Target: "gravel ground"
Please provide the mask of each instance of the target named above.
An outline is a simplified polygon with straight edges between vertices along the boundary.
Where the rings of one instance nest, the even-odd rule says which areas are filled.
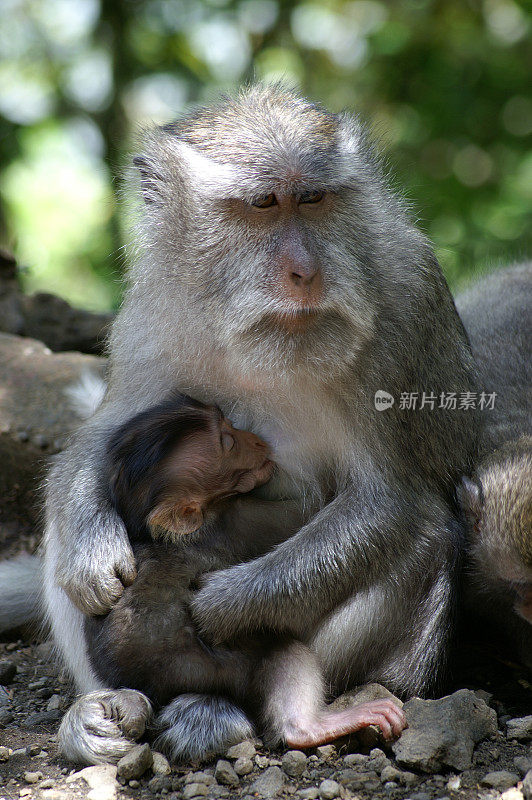
[[[108,800],[165,796],[170,800],[191,800],[196,797],[229,798],[292,797],[303,800],[315,798],[378,798],[422,800],[483,798],[490,800],[504,795],[504,800],[529,800],[532,796],[532,781],[523,783],[523,776],[532,766],[532,743],[509,740],[505,734],[506,721],[513,717],[527,715],[532,709],[532,688],[524,672],[512,664],[483,662],[482,667],[482,697],[497,711],[499,732],[491,740],[480,743],[475,750],[472,768],[464,772],[427,775],[398,769],[392,754],[378,748],[358,754],[356,745],[344,742],[305,752],[267,751],[258,740],[238,745],[222,757],[206,764],[171,768],[163,757],[151,753],[148,746],[140,746],[128,764],[119,765],[118,776],[115,767],[74,768],[57,753],[57,729],[62,712],[73,699],[72,686],[55,666],[48,643],[20,640],[0,642],[0,683],[6,688],[0,691],[0,798],[40,798],[48,800],[65,800],[85,797],[91,800]]]

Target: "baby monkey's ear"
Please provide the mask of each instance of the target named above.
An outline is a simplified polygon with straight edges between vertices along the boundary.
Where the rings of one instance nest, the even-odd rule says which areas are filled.
[[[150,513],[148,521],[153,538],[163,537],[175,540],[193,532],[200,528],[204,521],[203,510],[199,502],[192,500],[183,500],[177,503],[163,502]]]

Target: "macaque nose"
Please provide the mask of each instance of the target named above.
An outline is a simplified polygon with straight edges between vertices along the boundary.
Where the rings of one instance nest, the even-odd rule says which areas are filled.
[[[319,270],[315,267],[309,264],[304,266],[300,265],[292,270],[289,277],[293,284],[298,287],[310,287],[316,276]]]
[[[297,232],[292,232],[288,237],[280,254],[279,263],[282,272],[281,285],[284,297],[298,303],[311,304],[320,300],[323,289],[323,279],[318,260],[310,251]]]

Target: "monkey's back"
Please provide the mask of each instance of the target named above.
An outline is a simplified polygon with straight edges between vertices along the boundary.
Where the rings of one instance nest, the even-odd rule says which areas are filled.
[[[138,572],[136,580],[128,587],[110,612],[104,616],[87,617],[85,624],[86,640],[91,663],[100,680],[110,688],[128,687],[144,692],[156,705],[163,705],[178,694],[191,691],[223,691],[238,695],[249,682],[250,659],[246,654],[222,647],[212,648],[197,634],[189,609],[192,596],[198,588],[201,575],[213,569],[227,566],[217,553],[193,545],[189,547],[157,542],[144,542],[134,546]]]

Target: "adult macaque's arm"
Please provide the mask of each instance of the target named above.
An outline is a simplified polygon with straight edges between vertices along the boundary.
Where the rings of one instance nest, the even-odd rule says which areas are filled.
[[[270,552],[249,562],[210,574],[193,602],[193,611],[200,628],[215,640],[220,641],[263,627],[302,635],[325,614],[357,589],[362,588],[381,576],[390,577],[411,549],[420,520],[398,520],[398,509],[405,508],[397,496],[391,497],[382,490],[365,498],[357,497],[354,490],[342,493],[293,536]]]
[[[136,576],[135,561],[123,523],[110,504],[103,474],[107,438],[109,430],[116,422],[119,412],[111,406],[106,406],[78,432],[69,448],[58,456],[47,480],[47,513],[45,543],[48,556],[54,559],[56,583],[64,589],[74,604],[85,614],[105,614],[124,591],[124,587],[132,583]]]

